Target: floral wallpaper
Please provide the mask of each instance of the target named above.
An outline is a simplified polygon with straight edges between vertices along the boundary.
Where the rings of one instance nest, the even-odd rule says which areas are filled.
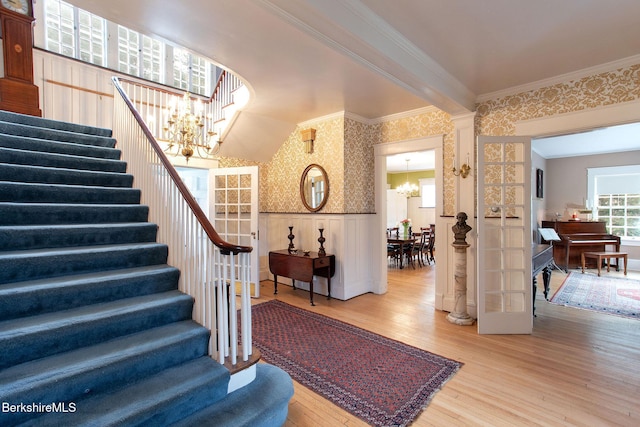
[[[431,112],[409,117],[388,121],[372,125],[373,143],[375,144],[406,140],[435,135],[444,134],[443,161],[444,172],[443,179],[443,215],[455,215],[455,184],[454,177],[451,171],[453,167],[454,141],[454,125],[448,114],[439,110]]]
[[[317,129],[314,154],[306,154],[299,133],[302,129],[298,128],[293,132],[268,164],[260,164],[260,212],[306,212],[299,198],[299,181],[302,173],[309,164],[316,163],[324,167],[329,177],[330,193],[327,204],[321,212],[330,213],[374,213],[374,192],[370,190],[374,177],[373,145],[435,135],[444,134],[443,161],[443,215],[455,215],[455,181],[452,173],[454,146],[454,125],[448,113],[437,110],[373,124],[365,124],[344,115],[305,125]],[[515,122],[536,118],[577,111],[640,99],[640,64],[627,67],[530,91],[478,103],[475,124],[475,135],[515,135]],[[241,160],[221,159],[220,167],[248,165]]]
[[[301,127],[296,128],[276,153],[268,166],[268,172],[265,179],[261,181],[265,193],[261,192],[261,212],[297,213],[308,212],[300,200],[299,185],[302,173],[309,164],[317,164],[323,167],[327,173],[330,187],[327,203],[320,212],[325,213],[345,213],[345,196],[344,192],[345,178],[345,144],[344,117],[337,117],[304,125],[305,129],[309,127],[316,129],[316,138],[314,144],[314,152],[310,154],[306,153],[300,135]]]
[[[477,104],[476,127],[476,134],[487,135],[515,135],[515,123],[519,121],[578,111],[640,99],[640,63],[632,66],[554,85]]]

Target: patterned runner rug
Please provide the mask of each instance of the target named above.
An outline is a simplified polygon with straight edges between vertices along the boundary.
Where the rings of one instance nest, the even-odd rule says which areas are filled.
[[[631,279],[603,276],[599,277],[593,274],[586,274],[571,272],[553,297],[550,302],[554,304],[590,310],[636,319],[640,319],[640,281]]]
[[[261,352],[264,360],[285,370],[297,381],[363,420],[374,426],[406,426],[425,408],[435,393],[455,374],[462,364],[339,321],[275,300],[253,306],[253,334],[254,344]]]

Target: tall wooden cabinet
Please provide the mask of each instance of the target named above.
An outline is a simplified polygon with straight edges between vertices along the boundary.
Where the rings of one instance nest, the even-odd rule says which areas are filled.
[[[0,0],[0,19],[4,65],[4,75],[0,80],[0,109],[37,116],[42,115],[39,105],[39,94],[38,87],[34,85],[33,72],[33,16],[31,0]]]

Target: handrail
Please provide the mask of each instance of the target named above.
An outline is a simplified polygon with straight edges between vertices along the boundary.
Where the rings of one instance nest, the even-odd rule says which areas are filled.
[[[226,74],[226,70],[222,70],[221,74],[220,75],[217,80],[215,87],[211,96],[209,99],[209,103],[210,102],[216,99],[217,94],[221,88],[221,86]]]
[[[254,249],[250,246],[246,246],[234,244],[223,240],[216,231],[206,215],[184,183],[173,165],[169,160],[164,152],[120,84],[120,79],[114,76],[112,79],[114,86],[121,96],[145,135],[178,189],[203,228],[212,243],[218,247],[223,255],[228,255],[232,253],[236,255],[243,252],[248,253]]]

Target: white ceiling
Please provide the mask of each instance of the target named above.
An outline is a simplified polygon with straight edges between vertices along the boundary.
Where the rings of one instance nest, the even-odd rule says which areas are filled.
[[[598,154],[636,150],[640,150],[640,123],[630,124],[592,130],[587,132],[536,139],[532,141],[532,149],[541,156],[546,159]]]
[[[435,170],[435,150],[429,150],[429,151],[406,153],[391,156],[387,156],[387,172],[395,172],[412,171]]]
[[[525,1],[503,0],[222,0],[69,0],[74,4],[131,28],[175,42],[211,59],[241,76],[250,87],[253,98],[234,125],[234,130],[226,139],[222,154],[267,162],[298,123],[344,111],[369,120],[432,105],[451,114],[471,112],[478,98],[575,72],[593,72],[593,68],[621,60],[640,62],[640,0],[547,0]]]

